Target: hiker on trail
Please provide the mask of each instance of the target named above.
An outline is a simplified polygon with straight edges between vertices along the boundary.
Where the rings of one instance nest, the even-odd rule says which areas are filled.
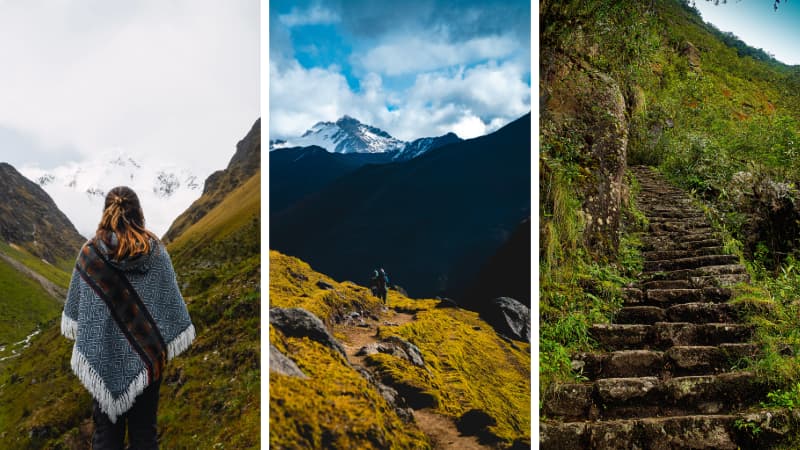
[[[381,299],[383,304],[387,305],[387,291],[389,283],[388,275],[385,272],[383,268],[381,268],[374,271],[374,274],[372,279],[371,288],[375,296]]]
[[[164,246],[154,234],[146,229],[142,208],[135,192],[127,187],[115,187],[105,198],[103,214],[95,235],[81,249],[74,268],[61,321],[61,333],[68,338],[75,340],[71,361],[72,370],[93,397],[93,418],[95,426],[92,449],[122,449],[127,425],[130,449],[158,449],[156,423],[159,390],[165,363],[188,348],[195,336],[195,330],[178,287],[173,266]]]

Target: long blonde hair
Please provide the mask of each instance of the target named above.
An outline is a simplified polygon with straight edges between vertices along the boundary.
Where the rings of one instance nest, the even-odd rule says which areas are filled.
[[[111,233],[115,234],[118,242],[112,255],[113,259],[120,260],[126,257],[133,257],[150,252],[152,240],[158,241],[157,236],[145,228],[144,215],[137,195],[130,187],[120,186],[110,190],[105,198],[103,214],[96,233],[98,238],[109,244],[111,240]]]

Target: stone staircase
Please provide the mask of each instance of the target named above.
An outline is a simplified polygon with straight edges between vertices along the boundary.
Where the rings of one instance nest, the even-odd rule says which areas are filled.
[[[770,422],[773,412],[752,410],[766,398],[767,386],[751,372],[736,369],[742,358],[756,354],[759,348],[750,342],[754,329],[739,322],[741,313],[727,301],[731,296],[730,285],[749,280],[744,267],[738,263],[738,257],[723,254],[723,244],[701,212],[684,192],[670,186],[658,174],[647,168],[636,166],[633,170],[642,187],[637,202],[651,223],[643,238],[644,271],[636,287],[625,289],[625,303],[612,324],[596,324],[590,330],[602,351],[573,355],[573,368],[587,378],[586,382],[560,385],[545,396],[540,427],[540,449],[711,449],[768,448],[776,438],[775,433],[766,432],[756,436],[736,423],[741,421]]]

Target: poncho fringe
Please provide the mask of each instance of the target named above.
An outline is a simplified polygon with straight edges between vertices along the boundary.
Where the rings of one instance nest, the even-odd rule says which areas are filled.
[[[94,370],[83,355],[74,346],[71,361],[71,368],[83,385],[97,401],[102,411],[109,416],[112,423],[116,423],[117,418],[129,410],[132,406],[137,396],[141,394],[147,387],[147,369],[143,370],[130,384],[124,393],[115,399],[101,378]],[[195,337],[195,327],[191,325],[168,344],[168,359],[172,359],[187,349]],[[77,323],[69,318],[62,315],[62,335],[73,340],[77,329]],[[67,333],[72,333],[71,337]]]

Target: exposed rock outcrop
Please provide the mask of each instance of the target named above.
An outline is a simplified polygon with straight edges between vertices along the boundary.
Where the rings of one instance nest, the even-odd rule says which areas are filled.
[[[628,138],[628,121],[626,117],[626,103],[619,85],[612,77],[590,66],[586,62],[574,60],[560,54],[544,53],[543,58],[543,69],[540,84],[540,98],[542,114],[542,133],[569,139],[577,148],[583,175],[579,196],[582,200],[582,207],[586,229],[584,233],[590,250],[599,255],[614,256],[618,247],[618,235],[624,172],[626,164],[626,149]]]
[[[283,375],[292,376],[300,378],[308,378],[296,364],[292,360],[282,353],[272,344],[270,344],[269,355],[270,371],[282,374]]]
[[[513,339],[530,342],[530,311],[528,307],[516,300],[508,297],[500,297],[492,301],[490,305],[485,311],[481,313],[481,317],[494,327],[497,332]]]
[[[343,346],[328,330],[320,319],[313,314],[306,310],[301,308],[270,308],[270,324],[283,332],[286,336],[297,337],[307,337],[324,345],[339,353],[347,360],[346,354]]]

